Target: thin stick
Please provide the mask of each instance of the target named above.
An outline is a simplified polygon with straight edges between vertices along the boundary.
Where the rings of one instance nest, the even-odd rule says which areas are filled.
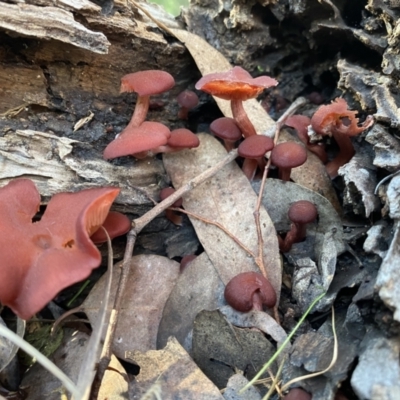
[[[174,207],[170,207],[171,210],[185,214],[201,221],[207,224],[216,226],[220,229],[235,242],[235,243],[256,260],[256,255],[246,246],[235,236],[230,232],[221,224],[217,222],[207,219],[197,214],[188,211],[181,208]]]
[[[261,225],[260,220],[260,211],[266,180],[271,163],[270,157],[269,158],[264,169],[263,176],[261,182],[260,189],[255,210],[253,214],[255,219],[256,227],[258,238],[258,255],[256,259],[256,262],[265,278],[268,279],[266,269],[264,263],[264,241],[262,235]],[[307,100],[303,97],[300,97],[294,101],[275,123],[273,136],[274,138],[274,145],[276,145],[278,141],[280,131],[285,122],[287,118],[294,114],[298,108],[305,104]],[[280,320],[278,310],[278,303],[273,310],[275,319],[279,323]]]

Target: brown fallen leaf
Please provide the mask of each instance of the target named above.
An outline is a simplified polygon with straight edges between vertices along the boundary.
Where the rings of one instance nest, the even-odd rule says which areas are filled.
[[[194,34],[184,30],[173,28],[167,29],[171,33],[187,47],[203,76],[211,73],[227,71],[233,67],[226,58],[217,50],[210,45],[202,38]],[[325,171],[325,167],[317,157],[308,151],[308,159],[304,165],[293,170],[291,176],[292,180],[301,185],[315,191],[328,199],[340,214],[341,210],[335,191],[332,186],[331,181]],[[254,99],[244,101],[243,105],[258,134],[262,134],[270,130],[274,127],[274,122],[258,101]],[[232,117],[231,107],[229,101],[214,97],[214,99],[222,112],[227,117]],[[280,134],[280,141],[285,141],[296,140],[287,131],[282,130]]]
[[[254,213],[257,201],[257,197],[249,182],[236,163],[231,163],[222,169],[212,178],[192,190],[183,197],[183,205],[186,210],[221,224],[247,247],[253,254],[257,255],[258,249],[258,241]],[[233,277],[242,272],[251,271],[259,271],[254,259],[225,233],[217,227],[203,222],[189,216],[199,239],[223,282],[227,284]],[[175,188],[179,188],[187,181],[218,162],[226,156],[226,150],[215,138],[207,134],[199,134],[200,144],[199,148],[164,155],[164,164]],[[279,300],[281,284],[281,266],[276,233],[273,225],[265,209],[261,206],[260,213],[261,229],[264,242],[264,262],[267,272],[268,278],[273,286]]]
[[[127,286],[122,303],[113,344],[113,351],[117,357],[124,359],[126,350],[139,350],[144,351],[156,348],[157,331],[165,303],[179,275],[179,263],[164,257],[153,255],[140,255],[132,257],[131,268]],[[82,305],[92,325],[95,323],[104,291],[105,280],[103,276],[96,284]],[[113,304],[120,273],[120,269],[118,264],[114,267],[110,303]]]
[[[141,398],[142,395],[151,391],[157,392],[160,399],[167,400],[183,399],[188,400],[222,400],[224,399],[217,388],[204,374],[197,366],[175,338],[170,338],[166,346],[163,350],[151,350],[144,353],[137,351],[127,352],[127,358],[140,366],[140,372],[135,381],[131,382],[129,393],[129,398]]]

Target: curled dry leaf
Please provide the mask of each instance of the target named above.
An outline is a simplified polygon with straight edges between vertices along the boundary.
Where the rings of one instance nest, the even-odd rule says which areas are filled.
[[[194,362],[175,338],[170,338],[166,346],[163,350],[150,350],[145,353],[138,351],[127,351],[127,360],[140,366],[140,372],[130,386],[129,393],[129,398],[139,398],[157,384],[159,385],[157,390],[159,394],[159,398],[166,399],[172,399],[181,398],[187,400],[224,400],[218,389],[204,374]]]
[[[203,39],[197,35],[184,30],[176,29],[170,29],[170,32],[176,36],[180,41],[184,43],[194,59],[202,75],[226,71],[230,70],[232,67],[228,60],[217,50],[210,45]],[[321,161],[313,153],[308,152],[308,159],[304,165],[292,171],[291,178],[296,182],[304,186],[321,194],[331,201],[337,211],[340,212],[340,206],[330,180]],[[256,99],[245,101],[243,105],[249,118],[253,124],[258,134],[264,134],[273,130],[274,122]],[[214,97],[214,99],[222,112],[227,117],[232,117],[231,107],[229,101]],[[293,141],[293,136],[283,129],[280,135],[281,141]]]
[[[113,353],[124,360],[126,351],[131,350],[145,351],[156,348],[156,341],[158,328],[165,303],[179,275],[179,263],[164,257],[153,255],[141,255],[132,257],[130,272],[127,285],[129,289],[125,291],[115,333],[113,345]],[[83,307],[93,326],[98,316],[98,311],[103,299],[105,280],[104,275],[96,284],[84,302]],[[117,264],[113,271],[110,303],[113,304],[116,290],[119,281],[120,269]]]
[[[258,199],[249,182],[240,169],[235,163],[231,163],[219,171],[216,175],[192,190],[183,197],[183,205],[186,210],[221,224],[251,251],[254,255],[258,254],[258,240],[255,221],[253,214]],[[252,257],[218,227],[203,222],[189,216],[199,239],[225,285],[236,275],[242,272],[253,271],[259,271]],[[201,144],[197,149],[187,150],[173,154],[164,155],[164,164],[175,188],[179,188],[189,180],[226,157],[226,150],[215,138],[206,134],[199,134]],[[265,209],[261,206],[260,213],[260,219],[265,251],[264,262],[269,280],[273,286],[279,299],[281,283],[281,270],[277,239],[274,227]]]

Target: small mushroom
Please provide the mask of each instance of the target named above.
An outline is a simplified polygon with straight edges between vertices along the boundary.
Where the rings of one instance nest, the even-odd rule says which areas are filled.
[[[309,201],[305,200],[301,200],[292,204],[289,209],[288,213],[288,217],[292,223],[290,231],[286,235],[284,239],[278,236],[280,250],[283,252],[288,252],[294,243],[300,242],[304,240],[306,236],[306,225],[316,220],[318,215],[318,211],[315,205]]]
[[[181,119],[187,120],[189,111],[197,106],[199,102],[199,99],[196,93],[190,90],[184,90],[183,92],[179,93],[177,97],[177,101],[180,106],[179,112],[178,113],[178,117]]]
[[[185,149],[189,149],[199,147],[200,143],[198,136],[188,129],[184,128],[179,128],[171,131],[171,135],[166,144],[158,147],[152,150],[152,153],[156,154],[159,153],[169,153],[179,151]]]
[[[140,126],[144,122],[149,108],[150,98],[151,95],[159,94],[169,90],[175,85],[174,78],[167,72],[159,70],[147,70],[128,74],[122,77],[121,82],[120,92],[136,92],[138,96],[135,109],[131,119],[128,125],[125,129],[129,129]]]
[[[176,225],[181,226],[182,224],[182,216],[177,214],[172,210],[168,207],[165,211],[166,215],[166,218]],[[163,189],[160,192],[160,199],[163,200],[170,196],[171,195],[175,192],[175,188],[168,187]],[[182,198],[180,198],[174,202],[171,207],[175,207],[177,208],[182,206],[183,202]]]
[[[210,130],[214,135],[223,140],[225,148],[228,152],[234,149],[236,142],[242,137],[242,133],[238,126],[233,118],[227,117],[223,117],[215,120],[210,124]]]
[[[279,178],[284,181],[289,181],[292,168],[294,168],[304,164],[307,159],[307,152],[303,145],[293,142],[285,142],[276,145],[273,149],[271,153],[271,163],[279,168]]]
[[[258,166],[262,170],[264,169],[266,164],[264,156],[269,151],[273,149],[274,143],[272,139],[266,136],[259,135],[255,135],[246,138],[238,147],[238,153],[240,156],[245,158],[242,168],[243,172],[250,181],[254,178]]]
[[[189,255],[185,255],[184,257],[182,257],[180,264],[180,272],[182,273],[185,269],[191,262],[197,258],[197,256],[193,254]]]
[[[348,110],[347,102],[342,98],[338,98],[330,104],[319,107],[311,119],[311,125],[315,132],[321,135],[332,135],[340,149],[339,154],[331,161],[326,164],[326,168],[327,172],[331,178],[335,178],[338,174],[338,169],[343,165],[350,161],[355,152],[350,137],[355,136],[359,134],[373,125],[374,121],[373,116],[369,116],[360,127],[358,124],[359,120],[355,117],[357,111]]]
[[[240,129],[245,137],[257,134],[254,127],[243,107],[243,101],[250,99],[255,98],[266,89],[279,84],[276,80],[267,76],[262,76],[254,78],[246,71],[242,68],[237,66],[226,72],[207,74],[199,80],[195,85],[196,89],[201,90],[214,96],[231,101],[231,108],[233,116]]]
[[[283,400],[312,400],[312,396],[302,388],[292,388],[283,398]]]
[[[123,235],[128,232],[131,228],[131,222],[129,218],[125,215],[121,213],[113,211],[110,211],[107,216],[101,227],[95,232],[90,237],[94,244],[99,244],[107,242],[107,237],[104,231],[105,228],[111,240],[116,237]]]
[[[162,124],[157,122],[144,121],[139,127],[132,127],[128,130],[126,129],[118,137],[108,144],[103,153],[104,159],[111,159],[128,155],[134,155],[138,158],[143,158],[147,156],[149,151],[163,145],[166,145],[171,134],[169,128]]]
[[[227,302],[234,309],[241,312],[247,312],[251,310],[262,310],[264,305],[268,308],[272,308],[275,306],[277,299],[275,291],[269,281],[262,275],[256,272],[245,272],[237,275],[229,281],[225,288],[224,295]]]
[[[308,128],[311,124],[311,120],[309,117],[301,115],[292,115],[285,121],[285,125],[286,125],[296,130],[298,136],[301,141],[307,148],[310,151],[317,155],[321,161],[321,162],[326,163],[328,159],[325,149],[323,144],[317,143],[311,143],[308,134]]]

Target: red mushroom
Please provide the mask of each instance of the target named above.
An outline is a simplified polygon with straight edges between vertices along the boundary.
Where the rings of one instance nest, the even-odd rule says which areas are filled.
[[[293,142],[286,142],[278,144],[274,147],[271,153],[271,163],[279,168],[279,178],[286,182],[290,180],[291,169],[299,166],[305,163],[307,159],[307,152],[303,145]]]
[[[185,255],[184,257],[182,257],[180,264],[180,272],[182,273],[191,262],[197,258],[197,256],[193,254],[189,255]]]
[[[323,144],[315,143],[311,143],[308,134],[308,128],[311,124],[311,120],[309,117],[301,115],[291,115],[285,122],[285,124],[290,127],[295,129],[299,138],[304,145],[306,145],[307,149],[317,155],[321,161],[321,162],[326,163],[328,158]]]
[[[292,388],[283,398],[283,400],[312,400],[312,396],[302,388]]]
[[[151,122],[145,121],[143,124],[135,128],[125,129],[124,132],[111,142],[108,144],[103,153],[103,157],[106,159],[112,159],[118,157],[129,155],[135,155],[136,153],[137,158],[142,158],[148,155],[149,151],[163,145],[166,145],[171,134],[169,128],[162,124],[157,122]]]
[[[267,76],[262,76],[254,78],[246,71],[242,68],[237,66],[226,72],[207,74],[196,83],[196,89],[201,90],[214,96],[231,101],[232,114],[244,136],[247,137],[256,134],[255,128],[249,119],[243,107],[243,101],[250,99],[255,98],[266,89],[272,86],[275,86],[279,83],[274,79]]]
[[[181,128],[171,131],[171,135],[166,144],[158,147],[152,150],[152,153],[156,154],[159,153],[169,153],[179,151],[185,149],[189,149],[199,147],[200,143],[198,136],[191,131],[185,128]]]
[[[210,124],[210,131],[216,136],[224,141],[224,145],[227,151],[231,151],[235,147],[235,143],[242,137],[242,133],[238,126],[233,118],[226,117],[222,117],[215,120]]]
[[[306,235],[306,228],[307,224],[315,221],[318,215],[317,207],[312,203],[306,200],[301,200],[292,204],[289,209],[288,214],[289,219],[292,223],[290,231],[286,235],[284,240],[279,235],[278,237],[280,250],[283,252],[288,252],[294,243],[300,242],[305,239]]]
[[[231,307],[238,311],[245,312],[252,310],[262,310],[264,305],[268,308],[272,308],[275,306],[277,299],[275,291],[269,281],[262,275],[256,272],[245,272],[237,275],[229,281],[225,288],[224,295],[227,302]]]
[[[9,307],[22,319],[27,319],[40,310],[63,289],[88,277],[92,270],[100,265],[102,255],[90,239],[91,235],[103,224],[112,203],[118,194],[120,189],[110,187],[84,190],[76,193],[58,193],[51,199],[40,221],[32,223],[32,219],[38,210],[40,203],[40,196],[33,182],[27,179],[16,179],[0,189],[0,218],[1,222],[0,239],[1,266],[0,273],[0,302]]]
[[[153,95],[162,93],[172,88],[175,84],[174,78],[168,72],[157,70],[147,70],[128,74],[122,77],[120,92],[136,92],[138,96],[135,109],[130,122],[125,129],[129,129],[140,126],[144,122],[149,108],[150,96]]]
[[[177,97],[177,101],[180,106],[180,111],[179,109],[178,116],[179,118],[187,120],[189,111],[197,106],[199,102],[199,99],[196,93],[190,90],[184,90],[184,91],[180,93]]]
[[[335,178],[338,174],[338,169],[343,165],[350,161],[354,154],[354,149],[350,137],[357,135],[373,125],[374,121],[372,116],[368,116],[361,126],[358,125],[359,120],[355,117],[357,111],[348,110],[347,102],[342,98],[337,98],[332,104],[320,106],[311,119],[311,125],[315,132],[321,135],[332,135],[340,149],[339,154],[331,161],[326,166],[326,170],[331,178]]]
[[[182,224],[182,216],[178,215],[172,210],[168,208],[166,210],[166,218],[176,225],[181,226]],[[175,188],[168,187],[163,189],[160,192],[160,199],[163,200],[170,196],[171,195],[175,192]],[[171,207],[175,207],[177,208],[182,206],[183,202],[184,201],[180,198],[174,202]]]
[[[241,143],[238,148],[238,155],[245,158],[242,169],[247,178],[251,181],[254,177],[258,166],[262,169],[264,169],[266,164],[264,156],[269,151],[273,149],[274,145],[273,139],[266,136],[259,135],[255,135],[247,138]]]
[[[123,235],[129,231],[131,227],[131,222],[129,218],[125,215],[121,213],[113,211],[110,211],[107,216],[101,227],[95,232],[91,235],[91,239],[95,244],[99,244],[107,242],[107,237],[104,231],[105,228],[111,240],[116,237]]]

